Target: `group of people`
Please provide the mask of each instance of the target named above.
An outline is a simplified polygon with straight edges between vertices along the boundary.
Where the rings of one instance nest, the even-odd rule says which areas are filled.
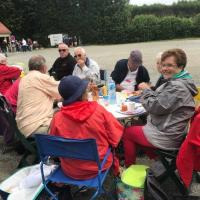
[[[35,41],[33,42],[29,37],[27,40],[23,38],[21,39],[23,40],[16,40],[14,36],[11,36],[10,40],[9,41],[9,42],[5,39],[1,41],[0,42],[0,52],[5,53],[3,54],[7,55],[7,52],[21,52],[32,51],[33,49],[38,47],[38,45],[37,41]]]
[[[124,128],[116,118],[103,107],[96,102],[87,100],[91,82],[98,82],[100,78],[99,72],[100,68],[96,62],[87,56],[84,48],[78,47],[74,49],[74,57],[69,53],[69,49],[67,45],[62,43],[58,47],[60,57],[56,59],[52,67],[49,71],[50,77],[47,73],[47,66],[44,56],[32,56],[28,62],[29,73],[19,80],[20,70],[17,68],[7,66],[6,57],[0,56],[0,91],[12,105],[15,99],[16,120],[19,130],[27,137],[34,137],[34,133],[48,134],[76,139],[83,139],[92,138],[96,139],[100,159],[103,159],[109,146],[116,148],[121,138],[124,144],[125,162],[126,167],[136,163],[136,153],[138,147],[151,150],[159,149],[170,150],[174,150],[179,148],[187,131],[189,119],[193,116],[195,109],[195,105],[193,97],[197,94],[197,89],[190,74],[185,70],[187,59],[185,52],[180,49],[171,49],[164,52],[160,53],[157,59],[158,63],[157,65],[160,76],[155,86],[150,85],[150,79],[147,68],[142,65],[142,53],[138,50],[131,51],[128,59],[122,59],[117,62],[111,75],[116,84],[116,90],[119,91],[125,90],[136,91],[141,94],[141,102],[148,114],[147,123],[142,126],[135,126]],[[71,159],[61,159],[61,166],[65,174],[74,178],[81,179],[85,179],[96,176],[98,170],[94,163],[82,162],[78,160],[71,162]],[[55,101],[61,101],[63,106],[59,109],[52,107]],[[112,162],[112,156],[110,156],[105,166],[105,169],[111,166]],[[118,174],[118,167],[115,168],[115,174]],[[118,166],[117,159],[114,159],[116,166]],[[13,83],[14,79],[19,79]]]

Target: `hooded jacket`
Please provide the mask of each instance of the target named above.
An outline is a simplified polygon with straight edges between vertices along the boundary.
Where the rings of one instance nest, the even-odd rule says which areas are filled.
[[[82,102],[76,102],[62,108],[59,112],[55,114],[51,124],[50,133],[52,135],[59,136],[67,138],[76,139],[87,139],[91,138],[96,139],[97,146],[100,160],[103,160],[109,146],[116,147],[119,142],[123,132],[123,128],[121,124],[114,118],[112,114],[107,111],[100,105],[95,102],[80,101]],[[88,161],[84,161],[68,159],[61,159],[61,165],[62,169],[66,175],[72,177],[76,179],[85,179],[93,177],[97,175],[98,169],[96,163]],[[112,163],[112,155],[110,155],[104,169],[107,169]]]
[[[190,75],[187,72],[183,71],[178,74],[156,89],[156,91],[152,91],[151,89],[144,89],[142,96],[142,103],[149,115],[147,119],[147,123],[143,129],[145,135],[148,141],[156,147],[161,149],[170,150],[174,150],[179,148],[184,138],[184,135],[187,133],[188,123],[190,119],[193,115],[195,110],[195,103],[193,98],[197,93],[197,89],[192,80]]]
[[[185,185],[185,186],[189,187],[190,183],[191,183],[193,171],[200,171],[200,124],[200,107],[199,107],[191,121],[190,128],[189,132],[185,140],[181,146],[181,147],[176,160],[177,169],[180,176]]]
[[[4,65],[0,64],[0,93],[2,93],[4,95],[9,88],[12,84],[12,81],[18,78],[19,78],[20,74],[21,74],[21,70],[19,68],[15,67],[11,67]]]

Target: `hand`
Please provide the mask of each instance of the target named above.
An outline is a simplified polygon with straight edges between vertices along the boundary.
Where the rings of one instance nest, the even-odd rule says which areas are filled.
[[[147,83],[143,82],[142,84],[141,82],[138,86],[138,87],[140,90],[149,89],[150,87],[151,86]]]
[[[81,68],[83,68],[85,65],[85,61],[83,59],[79,59],[77,62],[78,66]]]
[[[116,84],[116,89],[119,93],[120,92],[125,89],[119,84]]]

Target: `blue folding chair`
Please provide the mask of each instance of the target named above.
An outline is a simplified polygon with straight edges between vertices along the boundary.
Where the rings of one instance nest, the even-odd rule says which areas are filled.
[[[86,139],[82,140],[74,139],[68,139],[60,137],[46,135],[42,135],[36,134],[35,137],[37,146],[41,161],[41,168],[42,180],[45,188],[48,193],[52,196],[54,200],[57,200],[57,195],[53,194],[47,186],[48,182],[55,182],[69,184],[78,186],[82,188],[89,187],[87,188],[92,188],[96,189],[93,195],[90,199],[91,200],[95,199],[103,193],[109,194],[104,190],[103,184],[108,173],[110,168],[104,171],[102,170],[105,163],[106,163],[107,159],[111,152],[111,149],[109,148],[102,162],[100,163],[97,147],[95,139]],[[44,178],[43,164],[45,164],[49,157],[49,156],[67,158],[72,158],[87,161],[93,161],[97,163],[98,169],[97,176],[93,178],[85,180],[77,180],[67,176],[64,174],[60,166],[46,179]]]

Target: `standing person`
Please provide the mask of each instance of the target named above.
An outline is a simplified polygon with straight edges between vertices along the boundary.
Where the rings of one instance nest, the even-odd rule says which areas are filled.
[[[26,52],[27,48],[27,43],[25,39],[23,37],[22,42],[22,51],[25,52]]]
[[[74,69],[73,74],[75,76],[77,76],[82,79],[87,79],[92,80],[96,82],[99,82],[100,80],[100,69],[97,63],[92,59],[87,57],[85,49],[81,47],[78,47],[74,49],[74,56],[77,62],[77,63]]]
[[[49,74],[55,78],[56,80],[60,80],[65,76],[72,75],[76,61],[71,55],[69,52],[69,49],[67,45],[63,43],[62,43],[58,45],[58,49],[60,56],[61,57],[57,58],[52,67],[49,71]]]
[[[8,40],[4,39],[1,44],[1,49],[3,54],[4,53],[7,58],[7,48],[8,46],[7,41]]]
[[[116,86],[116,90],[119,91],[125,90],[134,91],[138,90],[138,85],[143,82],[147,82],[147,84],[150,80],[149,74],[147,70],[142,64],[142,53],[138,50],[132,50],[128,59],[122,59],[117,62],[115,66],[114,70],[111,74],[112,79],[115,81]]]
[[[46,59],[42,56],[39,55],[31,57],[28,64],[29,68],[29,73],[20,80],[19,85],[17,104],[17,108],[16,119],[19,130],[26,136],[24,137],[30,137],[34,133],[38,133],[47,134],[49,127],[50,123],[54,113],[53,106],[54,100],[60,99],[60,96],[58,92],[58,86],[59,82],[54,80],[53,78],[46,74],[47,70]]]
[[[78,77],[74,76],[67,76],[62,79],[59,85],[58,89],[60,94],[64,100],[63,103],[63,107],[54,116],[51,123],[50,132],[51,135],[59,136],[67,138],[76,139],[87,139],[92,138],[96,140],[99,156],[100,160],[102,161],[109,147],[117,147],[120,140],[123,132],[123,128],[121,124],[117,121],[111,113],[110,113],[103,107],[95,101],[91,102],[88,101],[88,96],[87,89],[89,81],[87,80],[82,80]],[[93,162],[89,161],[85,161],[66,159],[61,159],[61,166],[64,173],[68,176],[72,177],[76,179],[86,179],[91,178],[97,175],[98,171],[97,165]],[[104,170],[108,168],[112,165],[113,156],[110,154],[104,166]],[[117,168],[116,173],[117,175]]]
[[[21,74],[21,70],[20,69],[16,67],[12,67],[7,65],[7,59],[4,54],[0,54],[0,93],[2,93],[4,95],[9,88],[10,88],[13,83],[13,80],[17,80],[15,79],[19,78],[20,74]]]
[[[30,51],[32,51],[33,47],[33,43],[31,39],[29,38],[27,39],[28,49]]]
[[[141,83],[138,88],[143,91],[142,94],[141,101],[144,107],[149,114],[147,120],[147,124],[144,126],[133,126],[126,129],[123,136],[123,140],[125,155],[125,163],[127,167],[132,164],[136,163],[136,153],[138,146],[151,149],[175,150],[179,149],[187,131],[189,119],[193,116],[195,109],[195,105],[193,97],[198,93],[190,74],[184,70],[187,62],[187,58],[185,52],[180,49],[171,49],[162,53],[161,62],[161,72],[164,77],[167,81],[157,88],[156,91],[151,90],[149,85],[145,83]]]

